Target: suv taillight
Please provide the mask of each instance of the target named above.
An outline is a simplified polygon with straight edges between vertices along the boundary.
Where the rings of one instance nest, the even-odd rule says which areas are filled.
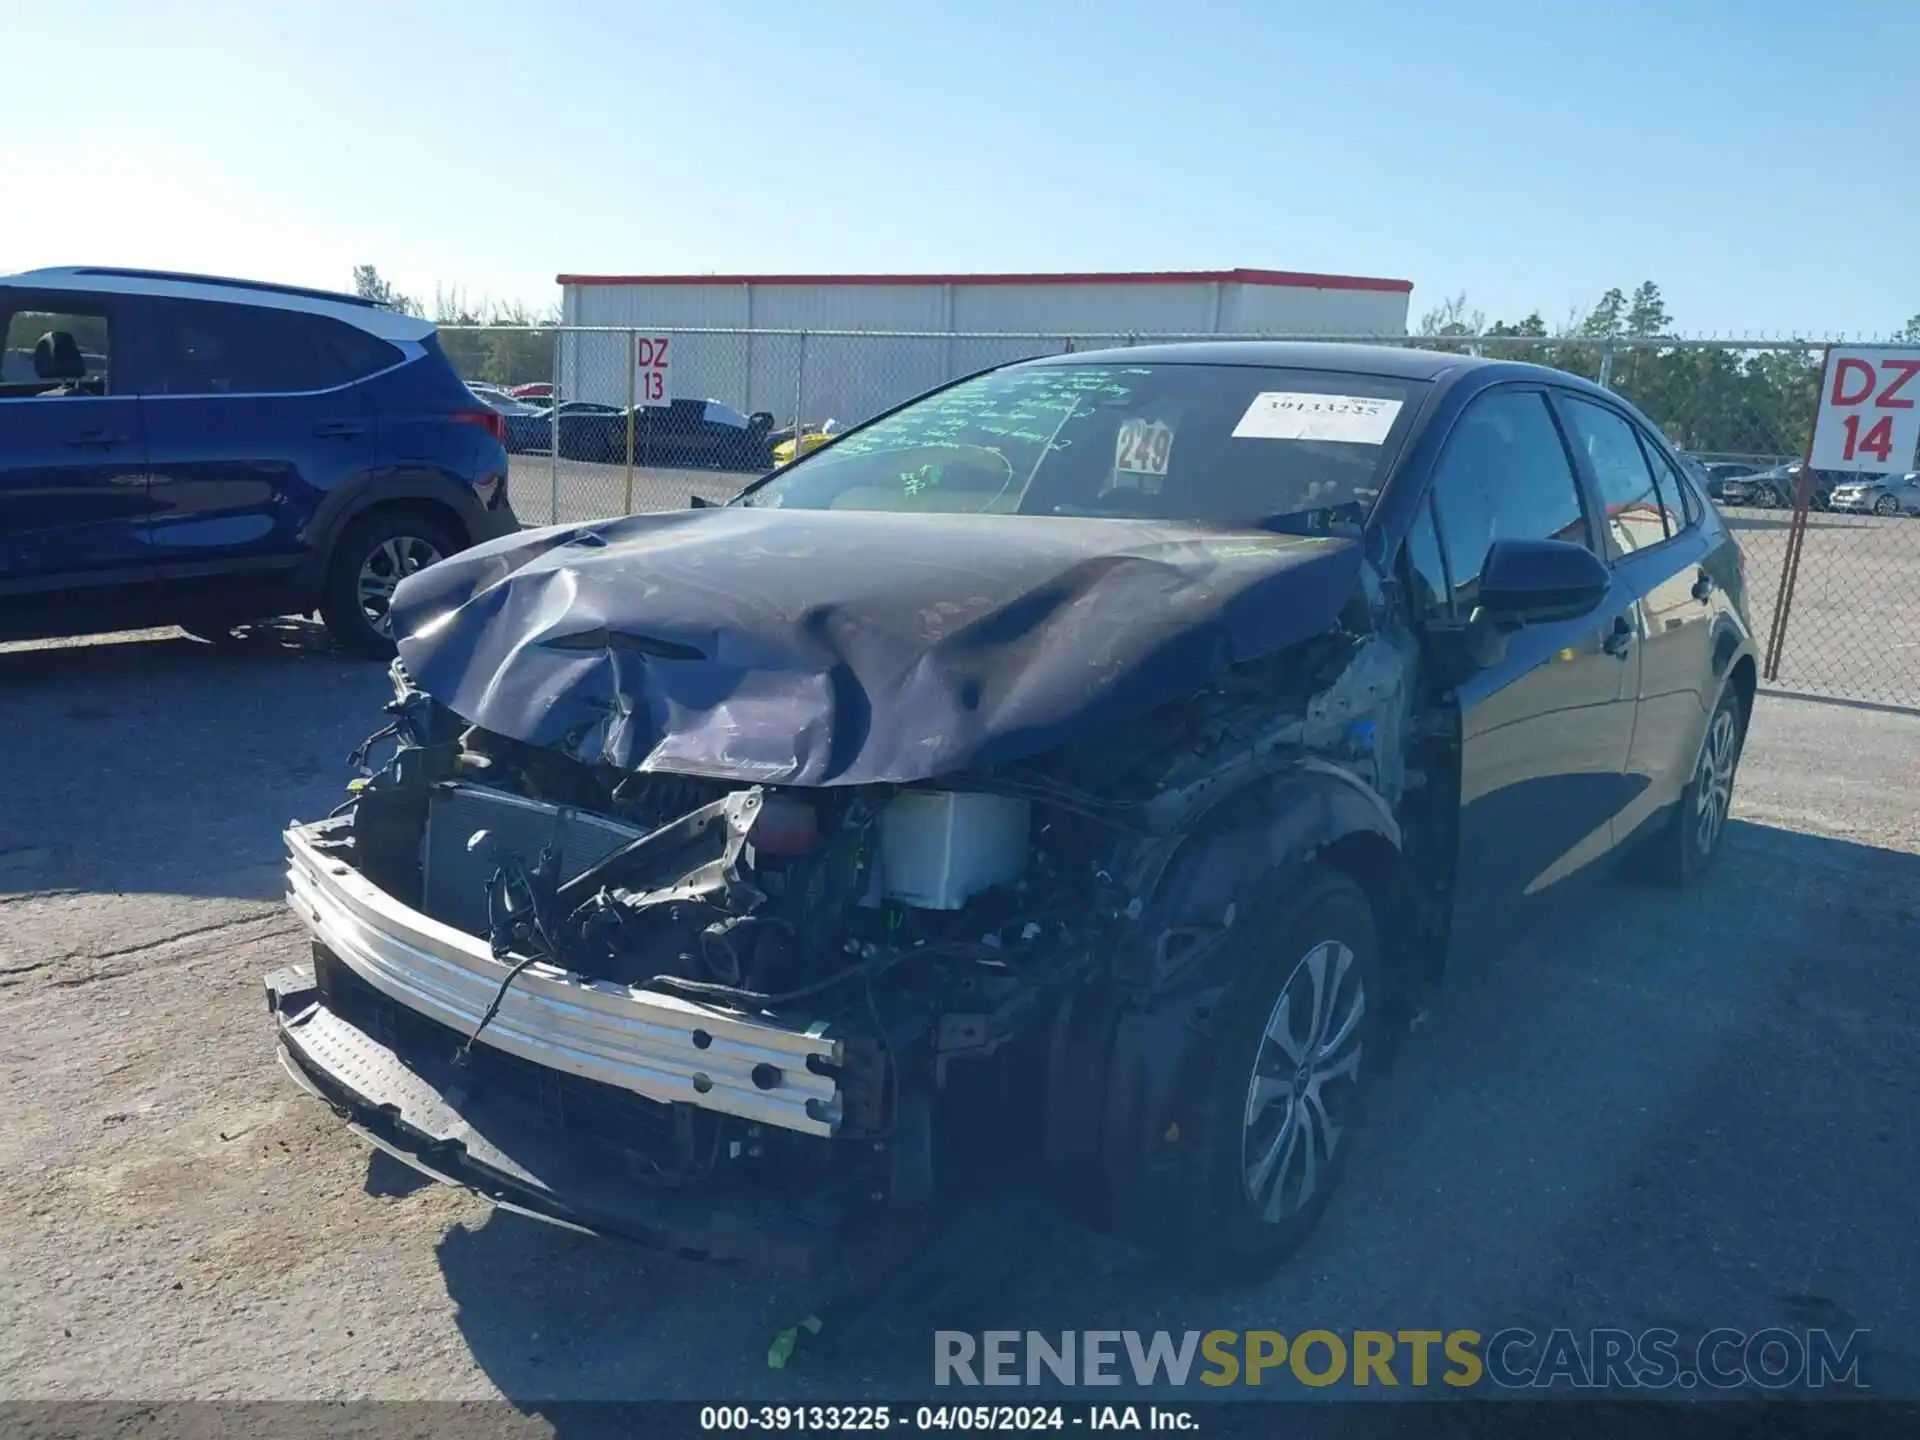
[[[451,417],[456,423],[477,425],[484,429],[496,440],[505,443],[507,436],[506,417],[500,412],[487,407],[474,411],[455,412]]]

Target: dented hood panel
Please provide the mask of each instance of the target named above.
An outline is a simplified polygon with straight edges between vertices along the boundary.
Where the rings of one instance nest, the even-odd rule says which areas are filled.
[[[1362,563],[1358,541],[1138,520],[833,512],[727,507],[652,514],[524,532],[456,555],[403,582],[392,603],[400,656],[418,686],[462,718],[487,730],[627,770],[661,770],[753,782],[808,785],[908,782],[1051,750],[1200,688],[1230,666],[1289,646],[1331,627],[1353,590]]]

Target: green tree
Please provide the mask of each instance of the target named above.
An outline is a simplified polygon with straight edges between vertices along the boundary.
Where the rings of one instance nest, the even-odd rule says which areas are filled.
[[[397,292],[389,281],[385,280],[373,265],[355,265],[353,269],[354,293],[362,298],[408,315],[419,315],[423,313],[417,300]]]
[[[1906,344],[1920,344],[1920,313],[1911,316],[1895,337],[1898,342]]]

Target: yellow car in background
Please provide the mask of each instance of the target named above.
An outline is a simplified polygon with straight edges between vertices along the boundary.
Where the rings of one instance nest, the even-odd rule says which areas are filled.
[[[787,465],[799,456],[811,452],[839,432],[835,421],[830,420],[818,428],[807,427],[797,438],[790,436],[773,447],[772,453],[776,467]]]

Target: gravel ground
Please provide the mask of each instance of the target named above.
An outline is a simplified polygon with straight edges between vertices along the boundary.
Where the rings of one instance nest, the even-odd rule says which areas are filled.
[[[902,1304],[887,1343],[778,1375],[764,1368],[766,1339],[806,1302],[795,1289],[573,1236],[489,1208],[372,1157],[274,1063],[259,976],[304,954],[303,933],[280,901],[280,825],[324,813],[340,798],[346,750],[379,721],[383,668],[337,659],[309,626],[288,622],[224,650],[166,633],[0,650],[0,733],[9,740],[0,832],[0,1173],[0,1399],[277,1397],[556,1398],[906,1395],[927,1389],[932,1328],[1429,1328],[1572,1325],[1869,1328],[1875,1388],[1920,1397],[1912,1196],[1920,1185],[1920,1068],[1911,1033],[1920,998],[1920,717],[1777,698],[1760,703],[1723,865],[1696,896],[1610,885],[1574,923],[1457,972],[1391,1080],[1334,1209],[1306,1251],[1266,1286],[1206,1296],[1182,1288],[1134,1254],[1050,1222],[988,1236],[988,1244],[1038,1246],[985,1311]]]

